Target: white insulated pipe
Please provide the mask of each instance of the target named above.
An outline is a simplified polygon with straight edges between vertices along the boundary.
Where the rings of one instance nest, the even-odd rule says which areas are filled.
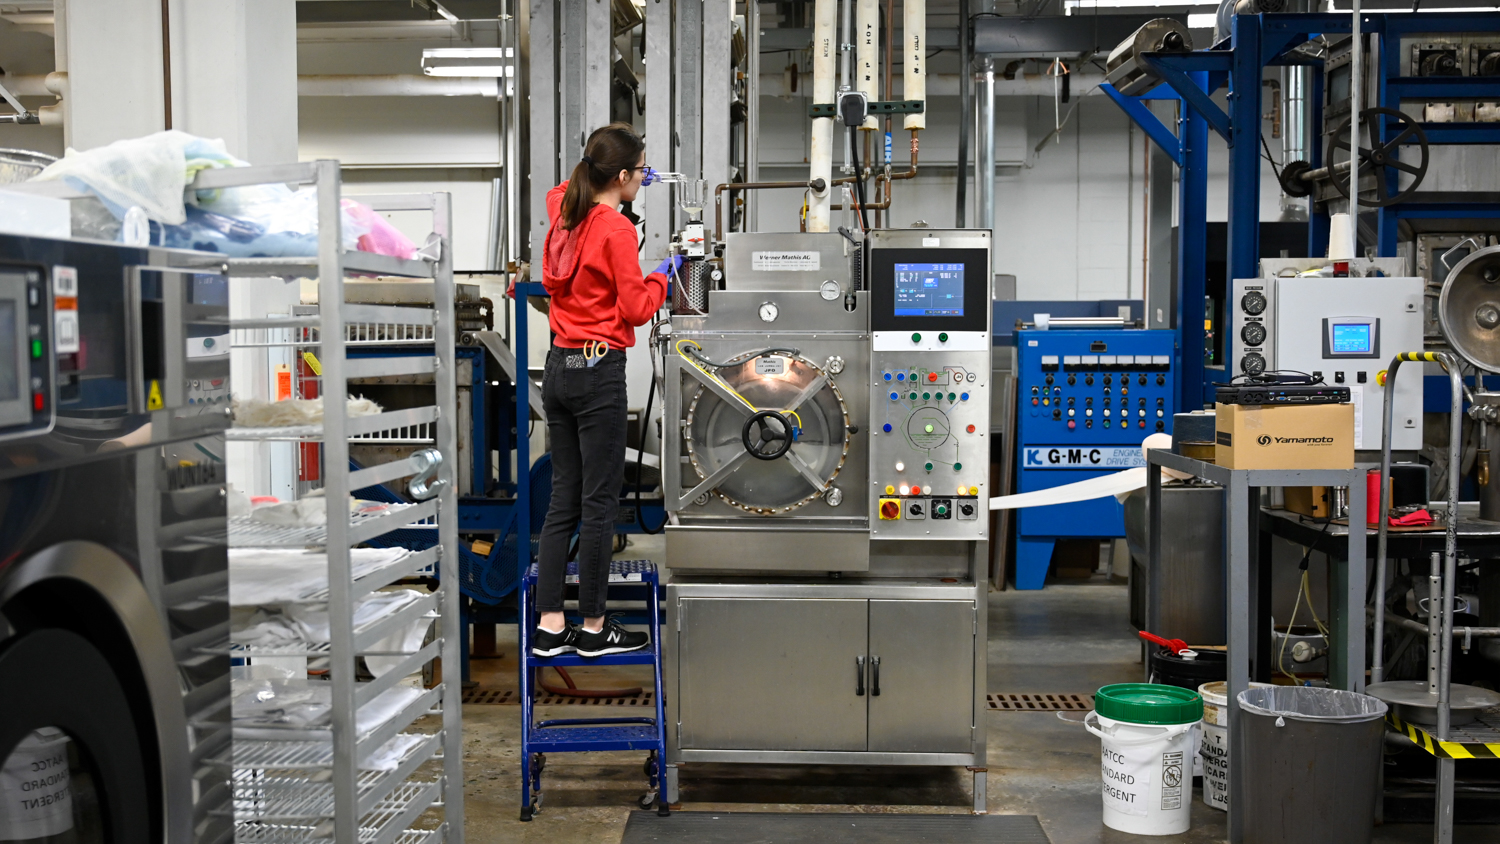
[[[830,228],[830,210],[832,191],[833,117],[817,117],[812,120],[809,156],[810,168],[810,181],[823,180],[823,191],[810,191],[806,224],[807,232],[828,232]],[[835,96],[835,66],[838,50],[836,28],[839,0],[816,0],[814,12],[813,65],[814,74],[812,91],[814,104],[833,104]]]
[[[299,75],[298,80],[298,96],[342,97],[357,96],[480,96],[494,98],[500,96],[499,79],[492,77],[437,77],[415,74],[373,75],[367,74],[325,75]],[[54,72],[44,75],[0,75],[0,83],[17,96],[33,97],[66,96],[67,73]]]
[[[1043,73],[1017,74],[1016,79],[1006,79],[998,73],[994,81],[995,97],[1031,96],[1046,97],[1049,101],[1055,96],[1054,79]],[[788,97],[797,96],[812,84],[813,76],[809,73],[801,73],[797,82],[797,91],[789,91],[788,86],[789,73],[784,72],[760,74],[760,92],[762,96]],[[956,97],[959,93],[959,74],[927,74],[925,78],[924,99],[932,97]],[[1102,74],[1075,71],[1070,74],[1073,96],[1104,96],[1098,85],[1106,80]],[[894,91],[889,94],[893,99],[911,99]]]
[[[879,0],[857,0],[856,15],[856,90],[865,93],[869,102],[879,101]],[[862,123],[862,128],[871,130],[879,128],[879,122],[872,114]]]
[[[925,0],[903,0],[903,100],[926,100],[926,15]],[[910,130],[926,128],[925,113],[905,115],[904,128]]]

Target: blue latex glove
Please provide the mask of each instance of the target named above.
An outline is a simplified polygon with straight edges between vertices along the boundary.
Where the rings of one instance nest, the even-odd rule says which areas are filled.
[[[643,174],[642,187],[648,186],[654,182],[659,180],[659,173],[649,166],[646,166]]]
[[[683,255],[672,255],[662,262],[653,272],[657,274],[662,274],[670,279],[675,275],[680,268],[684,260]]]

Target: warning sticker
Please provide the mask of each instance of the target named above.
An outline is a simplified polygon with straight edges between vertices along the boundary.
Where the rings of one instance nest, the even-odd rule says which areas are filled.
[[[817,251],[752,251],[751,261],[752,271],[816,271],[821,269],[821,253]]]
[[[1183,782],[1185,778],[1183,763],[1184,754],[1180,751],[1162,754],[1161,810],[1181,809],[1183,803]]]
[[[1024,469],[1039,470],[1088,469],[1117,470],[1145,466],[1145,460],[1139,446],[1114,446],[1042,445],[1038,446],[1023,446],[1022,465]]]

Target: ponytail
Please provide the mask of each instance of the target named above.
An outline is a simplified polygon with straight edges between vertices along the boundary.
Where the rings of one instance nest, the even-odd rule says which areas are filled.
[[[623,171],[629,171],[637,166],[637,160],[645,145],[629,124],[617,122],[596,129],[589,137],[581,160],[573,168],[568,186],[564,194],[557,224],[560,229],[569,231],[582,224],[596,203],[595,196],[602,191]]]

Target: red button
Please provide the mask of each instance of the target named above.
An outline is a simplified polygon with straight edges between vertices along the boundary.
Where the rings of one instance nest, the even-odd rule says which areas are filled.
[[[1076,429],[1076,424],[1075,420],[1070,419],[1067,423],[1067,427],[1071,430]]]
[[[1037,406],[1039,404],[1039,400],[1037,398],[1033,398],[1032,401],[1033,406]]]
[[[1143,420],[1138,422],[1138,427],[1143,429],[1144,427],[1145,429],[1145,421]]]
[[[939,375],[935,372],[929,372],[928,379],[931,382],[935,382]]]
[[[969,424],[966,429],[968,433],[974,433],[976,429],[975,425]]]
[[[33,406],[35,411],[42,411],[45,405],[44,396],[42,393],[38,392],[33,395]]]

